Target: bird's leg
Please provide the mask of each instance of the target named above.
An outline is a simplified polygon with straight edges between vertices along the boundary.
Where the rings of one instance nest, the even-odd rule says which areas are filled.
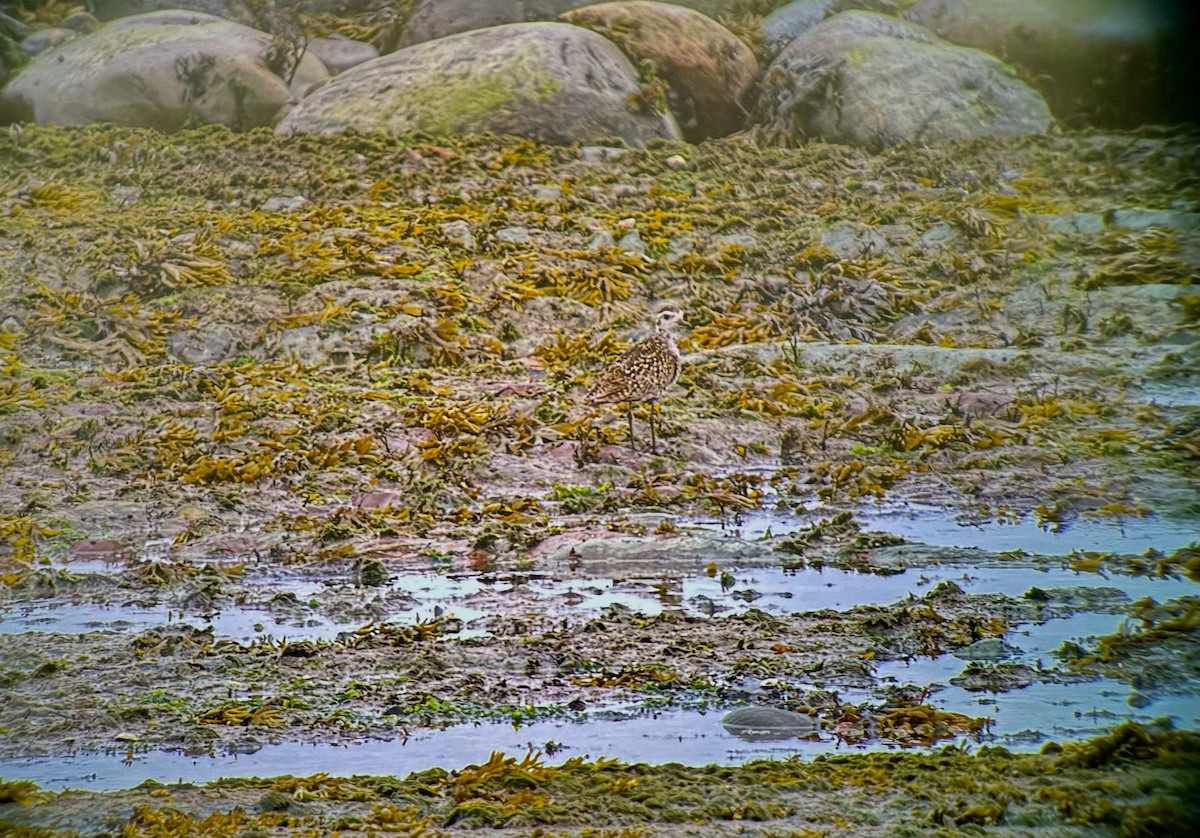
[[[636,453],[636,449],[634,437],[633,410],[633,402],[627,402],[627,410],[629,429],[629,438],[631,451]]]
[[[652,453],[657,455],[657,450],[655,428],[655,420],[656,402],[652,400],[649,403],[649,423],[652,446]]]

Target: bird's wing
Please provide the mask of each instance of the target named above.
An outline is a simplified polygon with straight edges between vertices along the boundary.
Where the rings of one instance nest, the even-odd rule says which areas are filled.
[[[656,374],[656,369],[665,361],[675,362],[660,337],[655,335],[634,345],[602,371],[586,395],[588,401],[601,401],[610,400],[619,401],[642,398],[646,392],[662,385],[661,378],[669,383],[670,375]]]

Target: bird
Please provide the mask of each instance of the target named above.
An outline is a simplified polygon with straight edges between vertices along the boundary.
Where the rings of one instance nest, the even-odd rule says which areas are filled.
[[[682,314],[678,309],[671,308],[661,311],[656,317],[653,333],[633,346],[602,371],[586,392],[583,400],[590,405],[595,405],[625,402],[628,412],[630,447],[636,452],[633,424],[633,402],[648,401],[650,408],[649,421],[652,453],[657,454],[654,415],[656,403],[677,380],[681,369],[680,354],[673,331],[676,326],[684,322]]]

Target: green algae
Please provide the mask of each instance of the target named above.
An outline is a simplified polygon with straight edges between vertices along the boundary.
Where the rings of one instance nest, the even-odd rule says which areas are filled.
[[[812,760],[753,761],[739,767],[628,764],[609,760],[570,759],[560,765],[548,765],[534,752],[518,758],[495,752],[488,761],[454,770],[433,769],[405,777],[288,777],[218,781],[205,787],[153,785],[125,792],[85,795],[87,812],[75,811],[71,818],[83,828],[124,810],[125,834],[227,834],[218,830],[273,829],[273,834],[302,835],[332,819],[359,829],[423,829],[434,835],[449,827],[527,828],[539,825],[557,830],[639,829],[662,830],[677,822],[705,829],[704,834],[729,834],[754,822],[803,835],[850,825],[864,836],[910,834],[951,826],[987,825],[998,835],[1018,835],[1023,823],[1116,829],[1123,835],[1182,835],[1194,825],[1186,794],[1197,777],[1196,734],[1125,725],[1109,736],[1067,747],[1063,754],[1014,754],[1002,748],[984,748],[974,755],[954,746],[926,754],[871,753],[819,757]],[[18,810],[0,809],[8,827],[36,829],[39,813],[69,811],[75,793],[65,792]]]

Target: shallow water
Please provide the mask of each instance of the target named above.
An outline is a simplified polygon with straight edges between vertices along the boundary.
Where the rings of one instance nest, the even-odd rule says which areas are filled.
[[[748,740],[731,734],[720,723],[727,710],[667,710],[626,719],[598,718],[577,722],[558,720],[532,723],[517,729],[506,723],[462,725],[439,731],[419,730],[406,740],[371,741],[341,746],[289,744],[267,745],[255,753],[212,757],[194,757],[157,751],[144,754],[88,754],[51,760],[0,760],[0,776],[30,779],[47,789],[111,790],[131,787],[148,779],[202,783],[222,778],[325,772],[334,775],[406,774],[437,766],[457,766],[485,762],[494,749],[518,756],[530,749],[543,751],[554,742],[555,756],[544,761],[553,764],[574,756],[615,758],[629,762],[677,762],[688,765],[737,764],[753,759],[804,756],[853,751],[897,749],[897,745],[876,740],[864,745],[848,745],[825,731],[806,739]],[[1003,709],[964,691],[964,697],[937,695],[931,701],[940,708],[996,718],[991,734],[974,741],[1005,746],[1018,751],[1036,751],[1044,741],[1086,738],[1126,720],[1146,722],[1163,715],[1176,715],[1180,722],[1195,724],[1195,701],[1188,716],[1187,700],[1173,697],[1137,711],[1125,704],[1118,688],[1096,698],[1085,696],[1077,685],[1034,685],[1005,700]]]
[[[886,503],[853,510],[855,519],[864,530],[887,532],[912,542],[938,547],[980,548],[995,552],[1020,550],[1039,555],[1065,555],[1073,551],[1092,551],[1125,554],[1140,554],[1151,548],[1166,552],[1200,541],[1200,520],[1151,516],[1123,518],[1080,516],[1057,525],[1040,525],[1032,515],[1015,522],[988,521],[980,522],[966,520],[961,512],[952,508],[922,504]],[[744,514],[734,530],[747,539],[759,538],[768,533],[778,536],[804,528],[839,511],[818,506],[793,514],[765,511]],[[720,522],[705,522],[706,528],[721,528]]]
[[[30,631],[75,634],[97,631],[117,631],[142,632],[155,627],[188,625],[201,629],[212,627],[216,637],[233,639],[244,642],[267,636],[290,639],[332,640],[341,632],[354,630],[362,625],[361,621],[350,623],[339,623],[316,614],[300,618],[278,617],[267,612],[238,608],[204,616],[183,614],[168,604],[145,607],[121,606],[86,603],[38,602],[11,607],[0,619],[0,635]]]
[[[696,616],[742,613],[751,607],[778,615],[831,609],[842,611],[862,605],[888,605],[927,593],[943,581],[951,581],[968,593],[993,593],[1019,597],[1034,587],[1044,590],[1075,587],[1117,589],[1130,600],[1151,597],[1159,601],[1200,593],[1200,586],[1190,580],[1119,576],[1108,577],[1061,568],[1001,567],[971,568],[959,565],[914,569],[886,576],[830,568],[787,570],[777,567],[729,568],[734,583],[724,588],[719,578],[702,575],[649,579],[598,577],[564,579],[545,574],[504,575],[413,573],[395,575],[388,586],[358,593],[364,603],[388,589],[411,597],[408,609],[388,615],[383,621],[405,625],[436,616],[457,617],[466,623],[460,638],[483,634],[471,624],[489,613],[487,602],[497,597],[512,605],[572,615],[594,613],[615,604],[650,615],[674,608]],[[216,636],[246,642],[269,634],[277,638],[327,640],[360,627],[366,620],[336,621],[314,611],[284,616],[257,609],[227,608],[211,615],[182,614],[169,604],[141,607],[39,601],[11,607],[0,616],[0,634],[30,631],[70,633],[110,630],[138,632],[158,626],[184,624],[202,628],[212,627]],[[312,596],[312,587],[283,580],[262,582],[276,593],[290,591],[303,601]]]
[[[366,602],[386,595],[404,603],[385,620],[401,624],[439,616],[456,616],[466,623],[460,638],[484,633],[482,618],[494,603],[555,615],[589,614],[617,604],[649,615],[671,608],[697,615],[729,614],[756,608],[779,614],[891,604],[926,594],[941,582],[952,581],[968,593],[995,593],[1018,597],[1032,588],[1116,588],[1126,599],[1104,596],[1109,608],[1146,596],[1162,600],[1200,593],[1200,586],[1189,580],[1097,575],[1058,567],[940,565],[883,576],[829,568],[729,567],[733,583],[699,573],[668,572],[652,578],[589,576],[558,572],[465,573],[424,571],[394,574],[387,586],[358,590],[346,579],[255,573],[243,581],[264,594],[291,591],[301,603],[330,591]],[[632,761],[735,764],[751,759],[898,747],[885,741],[849,746],[824,730],[806,740],[746,741],[726,731],[720,722],[726,710],[675,709],[648,714],[639,708],[606,707],[577,720],[543,720],[515,730],[508,724],[461,725],[445,730],[418,730],[406,740],[364,742],[345,746],[268,745],[251,755],[193,757],[156,751],[142,754],[120,751],[0,762],[0,776],[32,779],[47,788],[118,789],[149,779],[202,782],[223,777],[323,771],[333,774],[393,774],[486,760],[492,749],[518,754],[556,742],[563,758],[607,756]],[[998,695],[970,691],[948,684],[968,663],[949,654],[933,659],[881,663],[874,673],[879,683],[933,686],[928,702],[939,709],[995,720],[984,741],[1035,751],[1044,740],[1086,738],[1127,719],[1143,722],[1167,715],[1180,727],[1200,728],[1200,704],[1194,695],[1156,693],[1140,708],[1131,707],[1129,687],[1103,679],[1069,684],[1039,683]],[[1139,553],[1150,547],[1165,550],[1200,539],[1200,529],[1189,522],[1083,520],[1055,534],[1030,523],[961,526],[949,510],[895,505],[857,513],[867,528],[884,530],[929,544],[1062,555],[1080,549]],[[66,603],[60,600],[10,606],[0,617],[0,633],[39,632],[137,631],[182,622],[242,641],[269,634],[290,639],[329,639],[364,622],[340,622],[315,612],[280,617],[262,609],[232,607],[211,615],[182,615],[168,603],[145,608]],[[1100,610],[1018,627],[1004,639],[1017,648],[1011,659],[1038,667],[1065,640],[1080,640],[1116,631],[1125,615]],[[746,538],[805,525],[795,517],[764,515],[744,520],[740,534]],[[840,697],[855,702],[878,700],[868,690],[845,690]],[[113,571],[108,563],[71,564],[76,572]]]
[[[201,783],[224,777],[266,776],[289,773],[372,774],[404,774],[437,766],[455,766],[486,761],[493,749],[517,756],[529,749],[544,751],[553,742],[551,763],[575,756],[616,758],[626,761],[678,762],[689,765],[736,764],[754,759],[866,750],[894,750],[899,745],[879,739],[851,746],[825,730],[803,739],[748,740],[728,732],[720,722],[728,710],[674,709],[648,713],[635,707],[595,709],[581,720],[543,720],[514,729],[509,723],[462,724],[443,730],[419,729],[406,739],[374,740],[340,746],[289,744],[267,745],[251,754],[198,757],[154,751],[146,753],[119,750],[48,759],[0,760],[0,777],[30,779],[47,789],[77,788],[101,791],[131,787],[147,779]],[[1178,727],[1200,728],[1200,702],[1194,694],[1158,694],[1139,709],[1128,705],[1129,687],[1104,679],[1069,684],[1039,683],[1001,694],[968,691],[947,683],[968,665],[965,661],[947,653],[938,657],[881,663],[874,674],[883,684],[935,686],[927,702],[939,709],[994,719],[988,733],[965,741],[1002,745],[1016,751],[1036,751],[1044,741],[1081,739],[1105,732],[1127,719],[1144,723],[1166,716]],[[1005,639],[1018,649],[1010,660],[1035,664],[1065,639],[1084,640],[1089,636],[1113,632],[1123,619],[1121,615],[1082,613],[1021,628]],[[840,690],[844,701],[863,702],[873,700],[868,690]],[[798,682],[789,684],[799,692],[809,686]]]

